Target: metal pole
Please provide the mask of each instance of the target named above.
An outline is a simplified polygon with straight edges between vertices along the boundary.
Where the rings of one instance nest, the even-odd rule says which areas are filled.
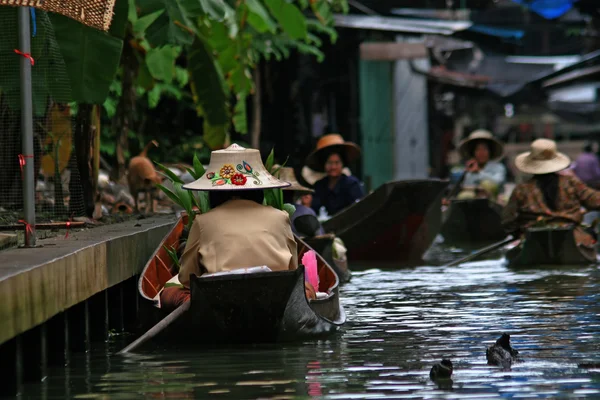
[[[25,247],[32,247],[36,244],[35,221],[35,188],[34,165],[32,102],[32,97],[31,60],[25,57],[21,57],[20,64],[21,113],[22,153],[24,162],[23,175],[24,219],[28,225],[25,232]],[[28,54],[31,52],[30,37],[30,11],[29,7],[18,7],[19,32],[18,37],[20,52]]]

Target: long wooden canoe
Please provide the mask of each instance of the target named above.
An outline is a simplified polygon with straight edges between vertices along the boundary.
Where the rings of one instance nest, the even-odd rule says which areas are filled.
[[[348,267],[348,262],[346,257],[342,258],[338,258],[334,257],[333,246],[335,238],[335,235],[331,234],[326,234],[302,239],[313,249],[332,267],[342,284],[350,281],[351,276],[351,272]]]
[[[441,234],[444,238],[444,243],[448,245],[457,246],[480,246],[486,243],[499,241],[506,236],[501,224],[501,217],[502,207],[496,203],[484,198],[480,199],[453,200],[444,214],[443,222],[441,230]]]
[[[164,337],[195,342],[260,342],[285,341],[329,334],[338,330],[345,322],[346,316],[339,299],[339,279],[329,265],[317,253],[318,271],[320,280],[319,291],[328,294],[324,299],[307,300],[304,287],[304,269],[301,265],[296,271],[285,271],[200,277],[193,277],[190,283],[191,293],[191,306],[189,311],[166,331]],[[145,267],[139,281],[138,288],[141,299],[142,325],[149,327],[165,317],[166,313],[161,308],[157,296],[167,281],[177,273],[175,262],[169,257],[166,248],[182,251],[185,245],[184,229],[187,217],[183,216],[165,238]],[[299,257],[312,248],[297,237]]]
[[[431,245],[441,226],[441,201],[443,192],[447,185],[446,181],[431,179],[427,180],[411,180],[386,183],[360,201],[341,211],[323,224],[325,231],[334,233],[341,238],[348,249],[348,260],[353,260],[391,262],[403,264],[417,264],[422,261],[423,254]]]
[[[573,233],[573,227],[568,227],[560,228],[555,227],[551,228],[532,228],[527,230],[523,244],[508,251],[506,255],[510,266],[530,266],[553,265],[587,265],[596,262],[596,256],[594,251],[587,251],[579,247],[576,242]]]

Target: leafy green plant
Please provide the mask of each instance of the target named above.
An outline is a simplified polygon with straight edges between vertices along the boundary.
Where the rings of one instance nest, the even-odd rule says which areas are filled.
[[[157,162],[155,162],[158,168],[164,173],[166,177],[172,184],[173,190],[161,184],[156,185],[161,190],[174,202],[183,208],[189,216],[187,228],[191,228],[196,212],[195,207],[202,213],[207,213],[210,209],[210,205],[207,192],[200,192],[183,189],[184,182],[168,168]],[[196,155],[194,155],[193,164],[193,168],[188,168],[188,171],[194,179],[198,179],[205,174],[205,169]]]
[[[284,203],[283,195],[283,191],[280,187],[275,189],[266,189],[264,192],[265,204],[273,207],[277,209],[285,211],[289,214],[290,218],[294,214],[295,210],[295,206],[288,203]],[[287,160],[280,166],[274,169],[274,149],[272,149],[267,159],[265,164],[265,168],[273,175],[279,178],[279,171],[284,167],[287,162]]]
[[[172,247],[170,248],[165,245],[163,245],[163,247],[167,253],[169,257],[173,262],[174,266],[176,266],[177,270],[179,271],[181,266],[179,260],[177,253],[177,251]]]

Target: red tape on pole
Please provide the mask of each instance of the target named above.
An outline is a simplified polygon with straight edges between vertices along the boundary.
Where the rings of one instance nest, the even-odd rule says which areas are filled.
[[[23,181],[24,179],[24,175],[23,168],[25,167],[26,163],[26,159],[29,158],[33,159],[35,157],[32,155],[27,155],[19,154],[18,156],[20,169],[21,171],[21,177]]]
[[[31,66],[34,66],[35,62],[33,57],[32,57],[30,53],[26,53],[19,51],[21,50],[15,49],[14,50],[15,53],[24,57],[30,60]]]
[[[27,223],[26,221],[21,219],[22,220],[18,220],[19,223],[23,223],[25,226],[25,244],[28,245],[29,243],[29,235],[32,234],[33,234],[33,230],[31,224]]]

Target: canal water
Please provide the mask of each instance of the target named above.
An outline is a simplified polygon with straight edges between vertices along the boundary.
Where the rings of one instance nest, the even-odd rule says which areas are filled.
[[[351,282],[342,288],[341,293],[348,317],[348,323],[340,333],[330,339],[292,344],[163,351],[159,348],[147,349],[139,354],[124,357],[113,354],[124,345],[118,338],[98,346],[88,354],[74,354],[66,368],[52,368],[43,382],[26,386],[21,398],[74,399],[197,398],[290,399],[311,397],[337,399],[385,398],[390,399],[448,398],[461,399],[514,398],[600,398],[600,271],[597,267],[519,270],[510,270],[500,258],[469,263],[454,267],[423,266],[399,270],[369,269],[355,272]],[[509,333],[514,347],[520,352],[523,361],[506,370],[486,365],[485,349],[504,332]],[[452,381],[439,386],[429,379],[429,368],[443,358],[450,358],[455,366]],[[597,370],[584,365],[595,363]]]

